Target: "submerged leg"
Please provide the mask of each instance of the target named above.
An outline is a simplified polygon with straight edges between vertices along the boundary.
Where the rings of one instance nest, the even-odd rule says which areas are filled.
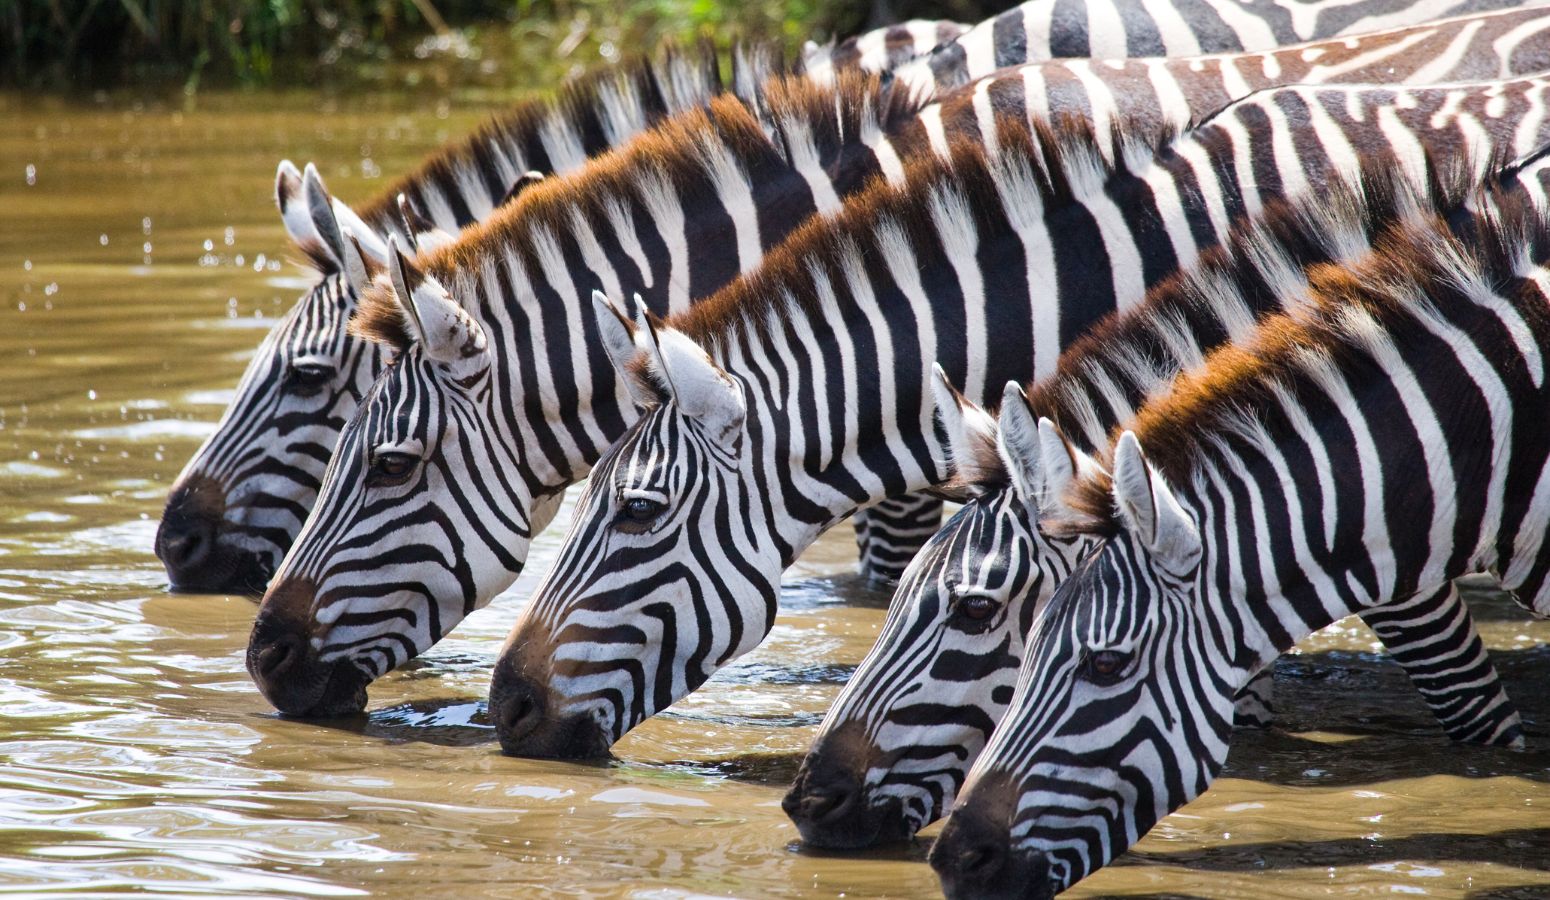
[[[1403,667],[1449,737],[1460,742],[1519,747],[1525,743],[1518,709],[1507,697],[1470,614],[1455,585],[1450,584],[1433,593],[1418,595],[1404,602],[1363,612],[1362,619],[1375,631],[1395,660]]]
[[[1267,666],[1253,677],[1239,692],[1234,701],[1235,718],[1233,726],[1243,728],[1268,728],[1274,723],[1272,667]]]

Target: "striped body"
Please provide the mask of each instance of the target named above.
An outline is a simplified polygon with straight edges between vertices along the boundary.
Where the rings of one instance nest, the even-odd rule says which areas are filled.
[[[1544,361],[1550,343],[1550,228],[1542,211],[1521,194],[1482,202],[1485,211],[1454,232],[1436,217],[1415,217],[1387,235],[1367,258],[1285,284],[1289,313],[1268,319],[1243,346],[1222,349],[1146,405],[1107,455],[1109,475],[1080,478],[1066,497],[1074,510],[1063,531],[1100,535],[1105,542],[1059,587],[1032,632],[1010,709],[974,767],[931,859],[951,897],[1048,896],[1107,864],[1164,816],[1206,789],[1226,758],[1231,694],[1253,674],[1309,633],[1352,612],[1385,611],[1408,615],[1469,571],[1495,571],[1509,589],[1526,585],[1543,566],[1550,476]]]
[[[922,164],[901,187],[883,185],[848,203],[845,214],[796,237],[762,268],[695,312],[669,320],[658,353],[642,328],[618,344],[640,347],[624,368],[649,408],[593,472],[558,560],[509,638],[492,683],[491,706],[507,752],[538,755],[595,754],[763,639],[772,622],[781,571],[826,528],[869,503],[942,485],[947,474],[924,390],[931,360],[938,360],[969,398],[984,403],[1001,384],[1051,372],[1061,351],[1107,313],[1140,303],[1147,289],[1216,241],[1234,215],[1258,210],[1267,194],[1306,192],[1385,148],[1412,160],[1424,143],[1445,156],[1482,140],[1504,150],[1533,145],[1546,137],[1521,125],[1538,121],[1544,82],[1525,81],[1444,88],[1288,88],[1252,95],[1156,153],[1124,140],[1109,164],[1104,148],[1071,135],[1030,140],[1016,123],[985,120],[987,151],[956,147],[952,164]],[[686,374],[654,374],[651,354],[679,357]],[[685,380],[705,392],[686,405],[678,399]],[[972,102],[940,116],[990,114]]]
[[[309,513],[339,432],[383,367],[378,347],[348,335],[346,326],[358,299],[340,258],[323,246],[305,211],[298,176],[287,200],[303,211],[284,217],[294,239],[323,251],[308,253],[322,278],[271,331],[252,360],[217,428],[185,467],[173,486],[156,545],[176,589],[260,592]],[[666,53],[658,65],[634,64],[599,74],[563,89],[554,100],[524,103],[490,120],[470,137],[435,154],[360,209],[361,217],[372,231],[407,238],[395,199],[401,192],[436,227],[452,232],[490,215],[520,175],[528,171],[565,172],[670,115],[703,105],[722,91],[714,53]],[[759,60],[740,69],[739,82],[761,80],[773,66]]]
[[[1292,288],[1310,267],[1354,261],[1370,251],[1374,238],[1399,220],[1422,213],[1411,193],[1373,191],[1329,194],[1314,228],[1295,206],[1272,204],[1263,219],[1242,223],[1220,250],[1206,255],[1194,272],[1156,287],[1141,307],[1102,323],[1063,354],[1058,371],[1023,391],[1011,385],[1003,395],[1000,429],[976,409],[945,416],[954,463],[953,486],[970,497],[907,569],[876,643],[827,713],[785,805],[809,844],[858,847],[881,837],[912,834],[945,812],[1011,697],[1027,633],[1048,599],[1097,540],[1089,535],[1047,534],[1037,523],[1067,513],[1060,497],[1072,479],[1091,465],[1052,433],[1056,427],[1085,455],[1107,446],[1110,432],[1149,396],[1166,390],[1175,376],[1227,341],[1250,339],[1258,320],[1305,296]],[[1450,735],[1463,741],[1521,743],[1521,720],[1502,690],[1471,620],[1450,584],[1419,616],[1372,616],[1368,619],[1409,671]],[[1417,181],[1428,215],[1463,215],[1461,190],[1431,188],[1449,179],[1430,177]]]
[[[1185,57],[1206,54],[1251,52],[1300,43],[1416,25],[1465,14],[1545,4],[1515,0],[1376,0],[1364,3],[1324,0],[1250,4],[1241,0],[1181,0],[1159,3],[1142,0],[1032,0],[984,22],[928,55],[898,70],[898,78],[918,87],[953,88],[1008,66],[1050,59],[1073,58],[1116,59],[1147,57]]]

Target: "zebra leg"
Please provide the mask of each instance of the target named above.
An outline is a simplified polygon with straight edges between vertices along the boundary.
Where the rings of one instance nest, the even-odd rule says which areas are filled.
[[[1249,681],[1239,692],[1235,699],[1234,727],[1260,729],[1269,728],[1274,722],[1273,703],[1273,687],[1272,666],[1266,666]]]
[[[895,584],[917,552],[940,526],[942,515],[942,501],[925,495],[908,495],[884,500],[858,512],[852,519],[859,552],[859,573],[874,581],[887,585]]]
[[[1505,693],[1470,614],[1456,587],[1452,583],[1433,593],[1418,595],[1404,602],[1368,610],[1360,615],[1386,645],[1391,656],[1403,667],[1449,737],[1454,741],[1521,748],[1525,743],[1519,711]]]

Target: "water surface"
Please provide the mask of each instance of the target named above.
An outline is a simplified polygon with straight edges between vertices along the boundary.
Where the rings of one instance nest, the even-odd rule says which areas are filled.
[[[937,883],[922,859],[928,842],[852,858],[801,852],[777,801],[819,718],[881,624],[886,598],[856,583],[848,527],[825,539],[790,573],[784,613],[766,646],[621,742],[611,765],[578,765],[503,758],[480,716],[490,665],[511,620],[555,553],[559,527],[536,543],[527,577],[422,659],[375,684],[367,718],[334,726],[278,720],[247,679],[241,659],[255,606],[245,598],[169,595],[150,544],[167,486],[218,416],[259,337],[305,288],[308,272],[294,265],[269,193],[277,160],[315,161],[340,197],[362,201],[438,142],[460,135],[499,100],[489,95],[395,95],[341,98],[305,93],[211,95],[175,104],[0,97],[0,592],[0,891],[318,896],[516,896],[541,887],[565,896],[934,897]],[[1531,623],[1500,597],[1476,592],[1483,630],[1527,717],[1533,751],[1522,753],[1450,746],[1362,627],[1337,624],[1278,667],[1282,729],[1237,737],[1226,778],[1071,896],[1329,897],[1407,894],[1509,898],[1550,897],[1550,625]]]

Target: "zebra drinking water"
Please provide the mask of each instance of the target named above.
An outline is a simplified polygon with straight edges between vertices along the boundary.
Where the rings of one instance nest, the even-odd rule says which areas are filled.
[[[1541,199],[1516,193],[1484,197],[1466,228],[1425,216],[1406,220],[1359,263],[1322,269],[1306,283],[1287,284],[1289,312],[1264,321],[1251,341],[1218,351],[1141,409],[1105,457],[1106,471],[1081,477],[1068,495],[1067,534],[1096,534],[1104,541],[1057,590],[1032,631],[1009,710],[976,763],[930,859],[950,897],[1048,897],[1090,874],[1142,837],[1158,820],[1208,788],[1226,757],[1232,694],[1250,676],[1311,632],[1351,613],[1422,603],[1467,571],[1492,571],[1530,607],[1544,589],[1550,476],[1545,361],[1550,339],[1550,228]]]
[[[1027,633],[1050,595],[1097,539],[1087,535],[1048,534],[1038,521],[1062,516],[1065,487],[1095,466],[1085,452],[1107,444],[1111,427],[1131,417],[1136,406],[1224,342],[1252,338],[1256,321],[1305,296],[1287,289],[1316,266],[1355,262],[1396,222],[1417,216],[1469,217],[1462,204],[1475,180],[1428,170],[1397,194],[1387,178],[1328,191],[1313,221],[1298,203],[1272,203],[1261,217],[1241,223],[1217,250],[1204,254],[1194,271],[1153,288],[1143,305],[1101,323],[1062,354],[1057,370],[1024,390],[1011,383],[1003,393],[999,427],[953,392],[938,398],[953,460],[952,490],[969,496],[966,504],[921,551],[902,579],[876,643],[834,701],[783,804],[810,844],[847,848],[911,835],[950,809],[957,790],[1010,700]],[[1364,616],[1398,657],[1449,734],[1460,741],[1521,744],[1521,722],[1495,676],[1471,619],[1451,585],[1395,622],[1392,610],[1372,610]],[[1503,182],[1519,186],[1520,162],[1496,174]],[[1416,636],[1409,648],[1396,625]]]
[[[517,755],[593,756],[760,642],[773,623],[781,571],[825,529],[874,501],[942,486],[948,474],[928,401],[927,376],[934,359],[979,402],[996,386],[1051,371],[1060,352],[1108,312],[1140,303],[1146,290],[1216,242],[1236,213],[1258,211],[1265,195],[1302,194],[1386,148],[1408,159],[1431,140],[1442,153],[1459,153],[1472,143],[1517,150],[1550,137],[1521,127],[1539,121],[1545,81],[1523,81],[1430,88],[1282,88],[1237,102],[1187,135],[1155,147],[1121,137],[1110,145],[1077,128],[1054,133],[1002,118],[975,146],[954,146],[951,160],[916,163],[901,186],[882,184],[850,201],[844,214],[795,236],[757,272],[662,327],[629,326],[612,313],[599,313],[599,327],[644,414],[597,464],[558,558],[506,642],[492,678],[491,706],[504,749]]]

